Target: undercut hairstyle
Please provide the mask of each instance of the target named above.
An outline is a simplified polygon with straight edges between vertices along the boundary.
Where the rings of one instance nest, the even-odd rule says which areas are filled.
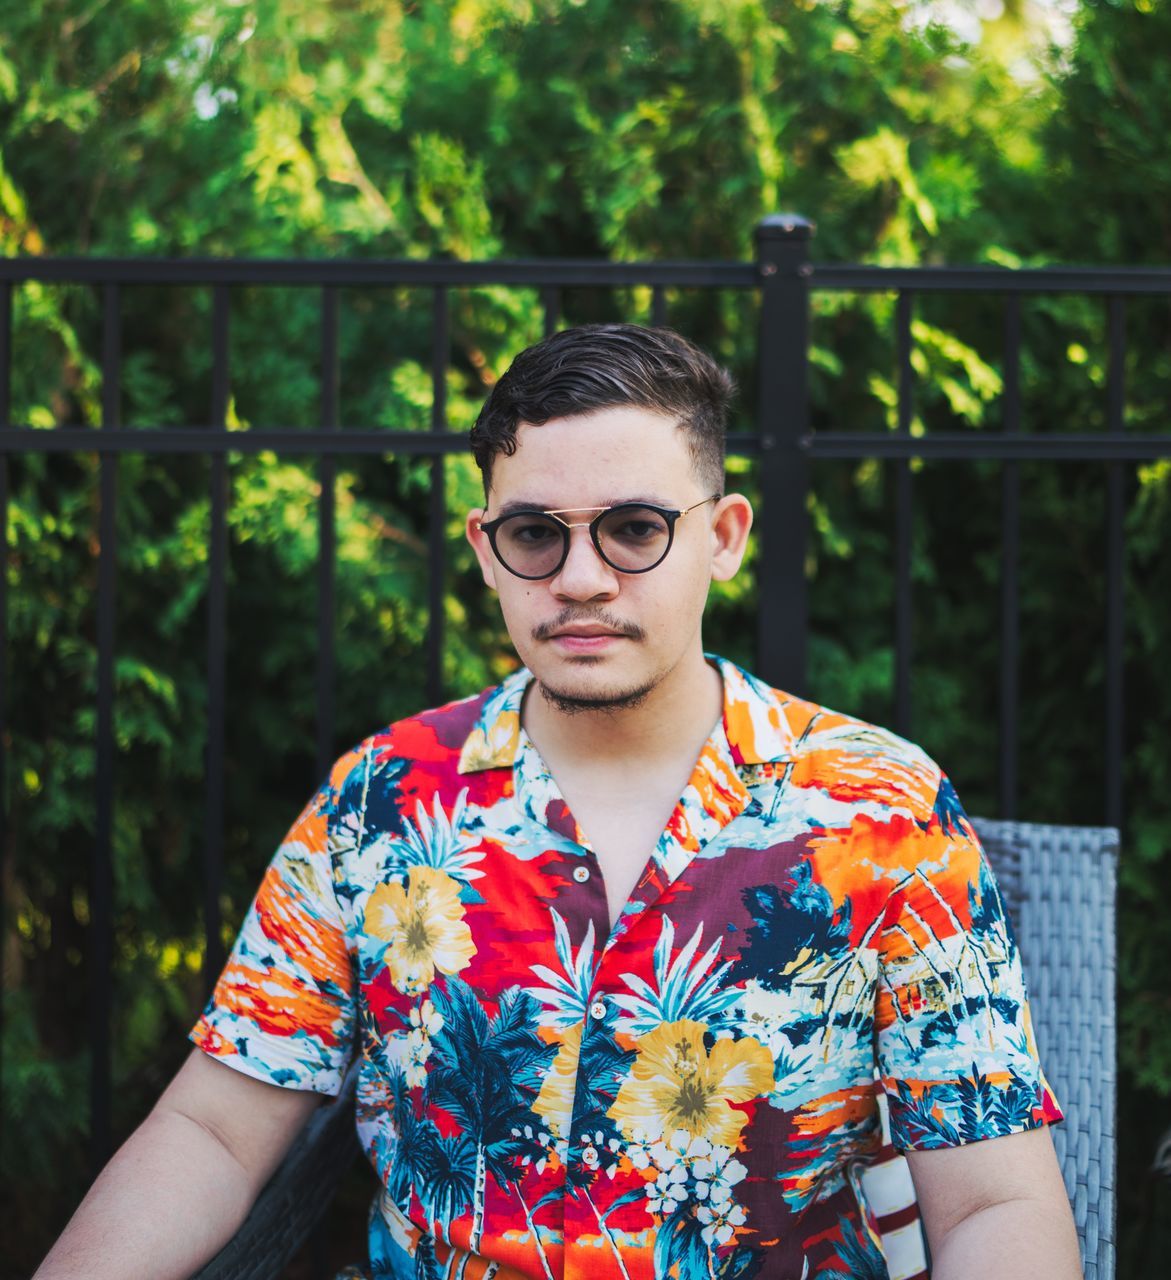
[[[470,433],[471,448],[482,475],[486,495],[490,490],[493,461],[500,455],[511,456],[516,450],[519,424],[541,425],[551,419],[628,406],[658,413],[674,419],[684,433],[697,474],[711,493],[723,493],[725,444],[728,412],[736,388],[730,375],[706,353],[669,328],[619,324],[589,324],[560,331],[521,352],[493,388]]]

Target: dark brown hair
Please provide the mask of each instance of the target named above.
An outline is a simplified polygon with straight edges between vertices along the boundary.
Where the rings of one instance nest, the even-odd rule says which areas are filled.
[[[673,416],[686,434],[695,469],[713,493],[723,490],[725,439],[728,411],[735,389],[731,376],[703,351],[669,328],[619,324],[591,324],[563,330],[521,352],[491,391],[470,433],[473,456],[481,470],[486,493],[490,487],[493,460],[500,455],[511,456],[517,449],[517,429],[520,423],[539,425],[554,418],[582,414],[625,405]]]

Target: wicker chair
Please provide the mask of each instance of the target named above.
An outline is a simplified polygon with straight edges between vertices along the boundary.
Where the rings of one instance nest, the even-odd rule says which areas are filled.
[[[1119,833],[1109,828],[1065,827],[975,819],[975,825],[994,868],[1015,929],[1024,962],[1039,1050],[1049,1079],[1066,1113],[1066,1122],[1053,1128],[1053,1137],[1077,1225],[1086,1280],[1114,1280],[1115,1130],[1115,881]],[[327,1208],[335,1186],[357,1152],[352,1103],[356,1064],[341,1095],[314,1114],[235,1237],[193,1280],[274,1280]]]
[[[1113,828],[1066,827],[975,819],[975,826],[995,871],[1014,926],[1023,961],[1040,1057],[1067,1120],[1053,1128],[1053,1138],[1077,1226],[1086,1280],[1113,1280],[1115,1273],[1115,1037],[1115,891],[1119,836]]]

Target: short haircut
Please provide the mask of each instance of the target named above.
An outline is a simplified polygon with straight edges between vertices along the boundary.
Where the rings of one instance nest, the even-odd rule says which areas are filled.
[[[725,443],[728,412],[735,389],[732,377],[706,353],[669,328],[619,324],[589,324],[560,331],[521,352],[493,388],[470,433],[471,449],[482,474],[486,495],[490,488],[493,462],[498,455],[512,456],[517,448],[517,428],[522,423],[539,425],[553,419],[628,405],[674,418],[686,436],[696,472],[713,493],[723,492]]]

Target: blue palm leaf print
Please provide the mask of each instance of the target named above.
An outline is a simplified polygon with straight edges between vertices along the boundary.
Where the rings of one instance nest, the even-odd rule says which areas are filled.
[[[553,908],[549,908],[554,931],[555,949],[561,972],[540,964],[532,965],[532,972],[548,985],[530,988],[529,993],[546,1007],[541,1019],[545,1025],[567,1028],[586,1020],[596,968],[594,957],[595,934],[592,919],[588,924],[582,943],[575,956],[564,918]]]
[[[781,975],[805,949],[815,956],[837,956],[848,947],[853,907],[849,898],[837,912],[826,889],[814,881],[811,862],[803,860],[795,865],[782,886],[764,884],[744,889],[741,899],[755,922],[746,932],[747,943],[732,971],[732,978],[739,980],[755,980],[769,990],[784,989],[788,980]]]
[[[897,1094],[892,1100],[892,1129],[894,1126],[894,1110],[898,1112],[898,1129],[908,1145],[929,1147],[961,1145],[960,1135],[954,1126],[934,1114],[934,1108],[942,1101],[949,1101],[954,1093],[953,1086],[937,1085],[929,1097],[915,1094],[907,1081],[900,1079],[897,1083]]]
[[[841,1241],[835,1244],[835,1251],[845,1265],[844,1269],[836,1268],[817,1272],[819,1280],[889,1280],[889,1271],[882,1253],[866,1233],[859,1231],[850,1219],[840,1216],[838,1223]]]
[[[621,1029],[636,1035],[648,1034],[664,1023],[690,1018],[715,1026],[726,1011],[736,1003],[740,993],[726,978],[733,965],[729,960],[713,969],[722,941],[718,936],[701,957],[695,959],[703,931],[702,922],[672,962],[671,955],[676,931],[670,917],[664,914],[654,954],[654,983],[630,972],[621,974],[632,994],[617,994],[615,1000],[626,1012]]]

